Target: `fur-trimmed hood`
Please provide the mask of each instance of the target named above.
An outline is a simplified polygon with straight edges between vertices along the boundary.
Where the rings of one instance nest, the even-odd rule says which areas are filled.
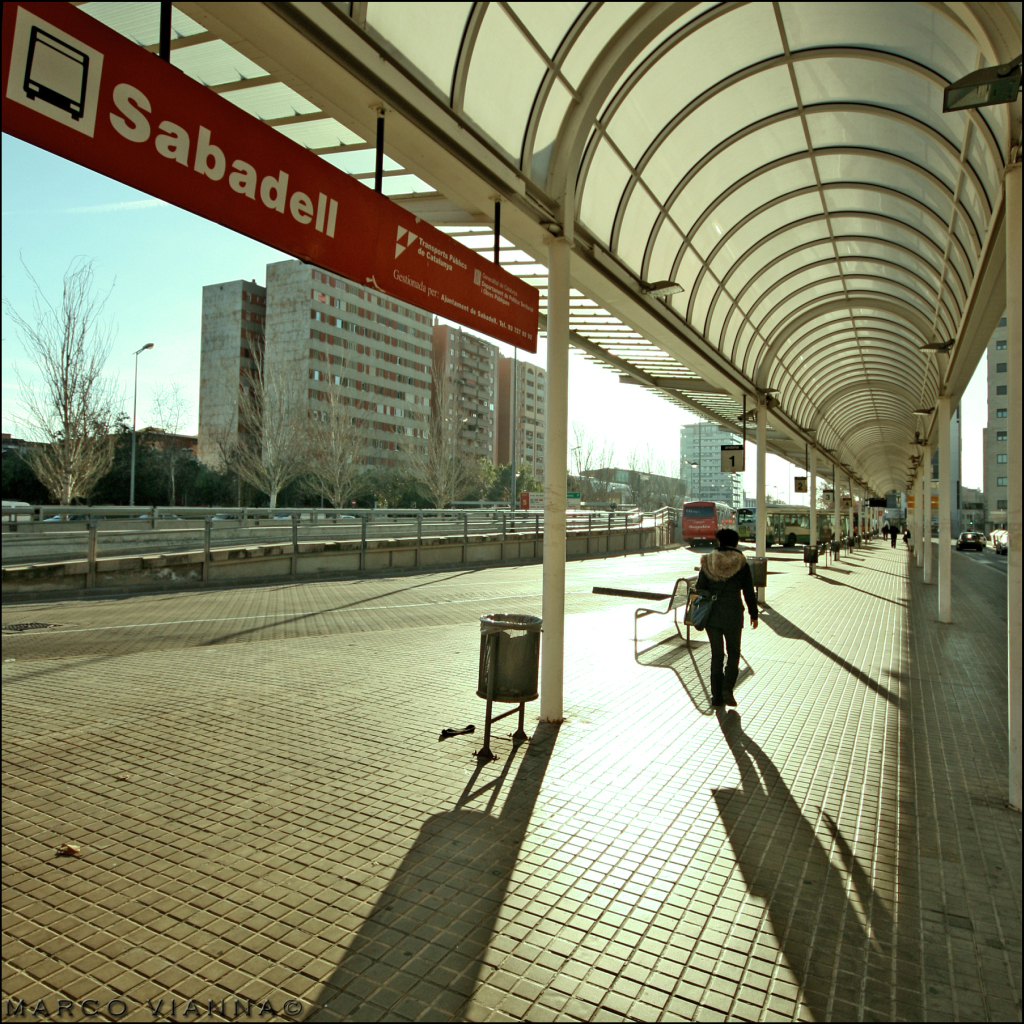
[[[717,550],[701,557],[701,568],[712,582],[721,582],[732,577],[747,564],[743,553],[735,549]]]

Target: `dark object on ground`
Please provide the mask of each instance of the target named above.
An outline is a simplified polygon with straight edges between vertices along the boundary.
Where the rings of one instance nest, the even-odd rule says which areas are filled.
[[[470,724],[461,729],[447,728],[442,729],[439,738],[439,742],[443,740],[454,736],[461,735],[471,734],[475,732],[475,724]]]
[[[654,601],[665,600],[671,598],[673,594],[642,591],[627,590],[623,589],[602,587],[595,586],[591,593],[613,596],[618,596],[637,599]]]

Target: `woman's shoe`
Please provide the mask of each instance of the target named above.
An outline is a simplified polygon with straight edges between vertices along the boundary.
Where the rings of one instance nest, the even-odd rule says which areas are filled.
[[[737,702],[734,695],[732,691],[729,691],[724,697],[724,704],[731,707],[737,707]]]

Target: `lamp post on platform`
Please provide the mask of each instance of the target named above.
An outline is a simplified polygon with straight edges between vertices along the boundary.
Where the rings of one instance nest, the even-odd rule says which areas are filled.
[[[132,438],[130,481],[130,491],[129,504],[133,508],[135,504],[135,478],[136,456],[136,425],[138,358],[139,354],[154,347],[154,343],[148,343],[134,353],[135,361],[133,405]]]

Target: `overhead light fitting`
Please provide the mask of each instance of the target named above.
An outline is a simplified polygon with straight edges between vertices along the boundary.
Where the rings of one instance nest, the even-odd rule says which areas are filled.
[[[1016,101],[1021,84],[1022,57],[1018,56],[1015,60],[975,71],[946,87],[943,96],[943,112],[950,112]]]
[[[669,280],[658,281],[658,282],[649,283],[641,282],[641,290],[642,294],[657,298],[664,298],[684,291],[684,287],[677,282]]]
[[[930,415],[934,411],[934,407],[929,407],[927,408],[922,408],[914,410],[914,415]]]
[[[927,343],[921,346],[921,349],[925,351],[931,351],[947,353],[951,350],[955,343],[955,338],[944,342],[939,342]]]

